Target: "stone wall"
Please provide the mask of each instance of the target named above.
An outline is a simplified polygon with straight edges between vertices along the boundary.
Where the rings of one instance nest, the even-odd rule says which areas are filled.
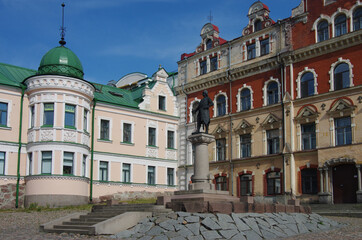
[[[112,195],[108,195],[102,196],[98,199],[93,200],[96,202],[100,201],[113,200],[120,201],[129,200],[142,199],[146,199],[155,198],[155,199],[159,196],[169,196],[173,195],[173,191],[157,192],[137,191],[127,191],[123,192],[119,192]]]
[[[15,208],[16,196],[16,184],[14,183],[9,183],[11,184],[1,185],[0,188],[0,209],[6,209]],[[19,198],[18,207],[23,207],[24,205],[25,185],[26,184],[20,184],[19,187]]]

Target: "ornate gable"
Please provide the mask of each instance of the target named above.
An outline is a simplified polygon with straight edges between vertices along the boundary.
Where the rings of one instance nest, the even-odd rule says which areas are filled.
[[[261,125],[265,130],[279,128],[281,127],[281,119],[280,119],[273,114],[269,114],[261,124]]]
[[[269,9],[266,5],[259,1],[258,1],[251,5],[251,6],[248,13],[249,23],[243,30],[243,35],[247,35],[257,31],[268,27],[275,23],[272,19],[269,18],[269,13],[270,13]],[[256,29],[255,24],[258,20],[260,23],[260,29]]]
[[[227,135],[229,131],[228,131],[220,124],[218,124],[218,125],[211,134],[212,135],[214,135],[216,139],[217,138],[223,138],[227,136],[225,135]]]
[[[319,114],[316,107],[313,105],[306,105],[308,106],[303,106],[298,112],[296,118],[295,116],[295,120],[299,123],[304,123],[314,121],[318,118]]]
[[[356,106],[354,105],[352,100],[346,97],[345,97],[337,99],[333,102],[330,108],[327,112],[332,117],[339,117],[351,115],[354,110],[355,110]]]
[[[235,133],[240,134],[246,134],[251,133],[252,129],[253,131],[254,125],[252,125],[247,121],[243,119],[240,123],[234,130]]]

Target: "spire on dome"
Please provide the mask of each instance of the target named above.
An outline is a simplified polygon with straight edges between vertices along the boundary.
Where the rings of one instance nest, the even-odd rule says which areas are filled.
[[[60,45],[63,46],[66,44],[66,41],[64,40],[66,28],[64,26],[64,9],[65,5],[64,2],[61,4],[62,8],[62,25],[60,29],[61,31],[61,40],[59,42]]]

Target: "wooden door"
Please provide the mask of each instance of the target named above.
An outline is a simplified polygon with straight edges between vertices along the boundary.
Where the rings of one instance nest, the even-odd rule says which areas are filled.
[[[357,170],[356,166],[353,164],[343,164],[345,165],[340,165],[333,167],[333,198],[335,204],[340,203],[356,203],[357,198],[356,193],[358,189],[358,185]]]

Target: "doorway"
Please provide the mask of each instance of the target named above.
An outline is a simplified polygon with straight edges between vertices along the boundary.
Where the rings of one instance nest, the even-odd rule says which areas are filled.
[[[356,203],[357,199],[356,192],[358,189],[358,184],[357,169],[354,164],[342,164],[344,165],[339,165],[332,167],[333,177],[333,198],[335,204],[342,203]]]

